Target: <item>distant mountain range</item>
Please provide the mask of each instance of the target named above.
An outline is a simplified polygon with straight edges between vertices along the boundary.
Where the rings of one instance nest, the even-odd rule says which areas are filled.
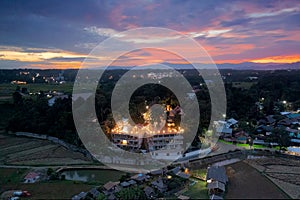
[[[220,69],[224,69],[243,70],[279,70],[296,69],[300,69],[300,62],[292,63],[261,63],[243,62],[245,63],[233,64],[229,63],[217,64],[215,65]],[[166,65],[172,67],[176,69],[191,69],[193,68],[191,64],[179,64],[163,63],[161,64]],[[131,67],[114,66],[110,69],[129,69],[133,67]],[[213,66],[210,64],[201,64],[201,66],[205,69],[211,69]],[[144,70],[146,68],[150,68],[155,67],[157,70],[157,66],[153,65],[148,66],[150,67],[144,66],[143,65]]]

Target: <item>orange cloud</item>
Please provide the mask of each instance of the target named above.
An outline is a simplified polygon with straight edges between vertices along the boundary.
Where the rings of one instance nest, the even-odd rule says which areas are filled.
[[[0,56],[1,54],[0,60],[14,60],[24,62],[39,62],[44,61],[49,59],[58,58],[81,58],[86,56],[86,55],[70,52],[63,52],[65,51],[55,52],[48,51],[46,52],[30,52],[10,50],[0,50]]]
[[[250,60],[251,62],[260,63],[291,63],[300,62],[300,55],[290,55],[288,56],[274,56],[262,58]]]
[[[81,64],[81,62],[77,61],[71,61],[67,62],[52,62],[40,64],[31,64],[23,67],[29,68],[46,69],[44,68],[51,69],[76,69],[80,68]]]

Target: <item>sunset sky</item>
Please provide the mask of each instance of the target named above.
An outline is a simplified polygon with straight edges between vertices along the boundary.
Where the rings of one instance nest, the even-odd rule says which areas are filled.
[[[268,63],[287,63],[300,62],[300,1],[277,1],[273,0],[269,1],[192,1],[176,0],[172,1],[150,0],[137,1],[133,0],[125,1],[73,0],[1,0],[0,5],[0,68],[78,68],[89,52],[101,42],[111,36],[133,28],[146,27],[161,27],[175,30],[194,39],[203,46],[216,63],[240,63],[245,62]],[[140,52],[133,52],[114,64],[118,65],[129,66],[135,65],[130,59],[143,63],[162,62],[179,63],[183,61],[171,54],[148,49]],[[182,48],[173,37],[169,45]],[[110,59],[108,51],[103,55],[103,59]],[[162,40],[169,36],[158,36],[157,41]]]

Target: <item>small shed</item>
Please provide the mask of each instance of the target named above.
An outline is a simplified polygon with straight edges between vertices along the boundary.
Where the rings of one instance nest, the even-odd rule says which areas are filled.
[[[224,192],[225,192],[225,184],[218,181],[215,181],[208,183],[207,186],[209,193],[210,194],[220,194]]]

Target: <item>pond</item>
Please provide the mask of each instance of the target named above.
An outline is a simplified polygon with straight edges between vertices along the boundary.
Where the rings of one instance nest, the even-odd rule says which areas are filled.
[[[61,173],[61,175],[65,175],[65,179],[68,180],[78,181],[89,182],[98,182],[105,183],[109,181],[118,181],[121,177],[121,176],[127,174],[124,172],[113,170],[108,170],[102,169],[104,170],[92,169],[88,170],[84,169],[85,170],[66,170]]]

